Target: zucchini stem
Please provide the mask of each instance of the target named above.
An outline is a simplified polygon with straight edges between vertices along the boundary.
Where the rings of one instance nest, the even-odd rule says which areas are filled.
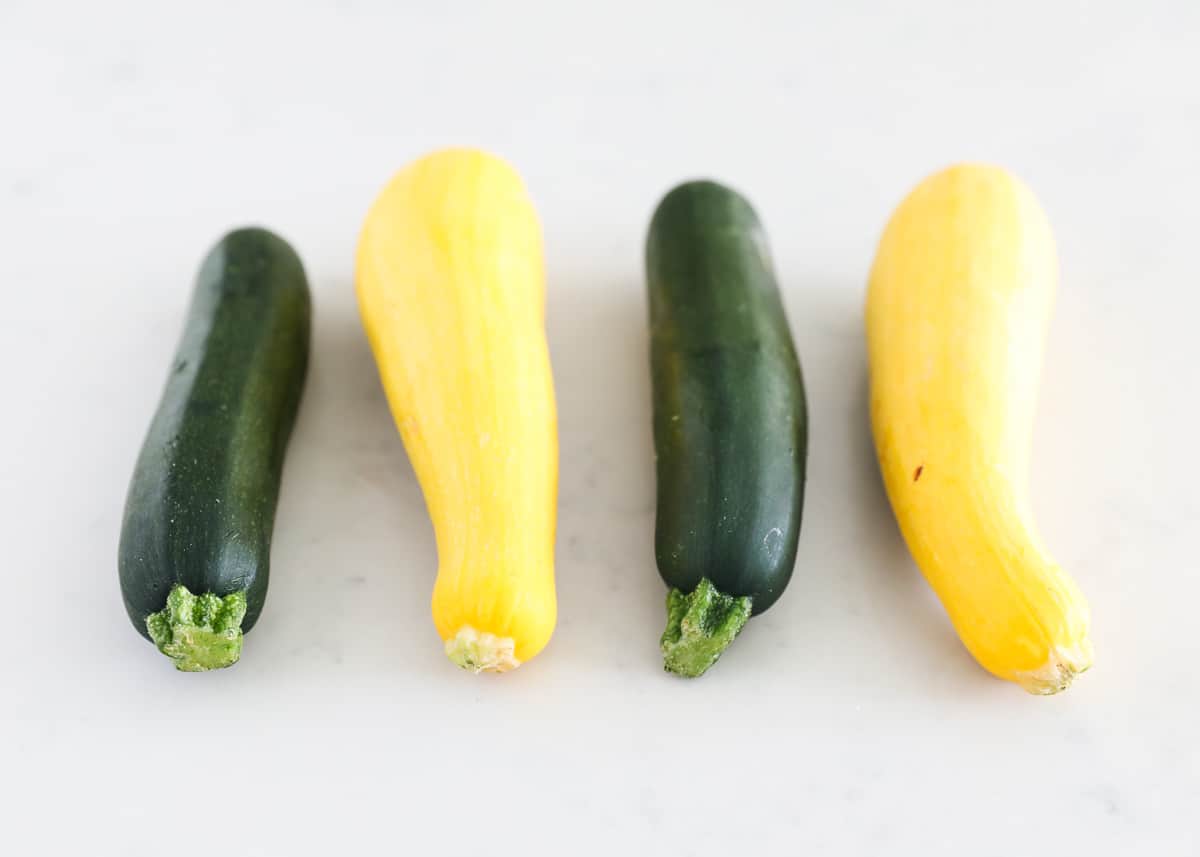
[[[672,587],[667,596],[668,622],[661,641],[665,670],[680,676],[694,678],[701,675],[714,664],[742,629],[751,614],[752,600],[749,596],[735,597],[722,593],[706,578],[702,578],[695,590],[688,595]]]
[[[240,656],[243,638],[241,624],[247,609],[246,593],[242,590],[222,597],[209,592],[196,596],[180,583],[169,592],[165,609],[147,617],[146,624],[151,638],[161,652],[171,658],[179,671],[198,672],[227,667],[237,662]]]

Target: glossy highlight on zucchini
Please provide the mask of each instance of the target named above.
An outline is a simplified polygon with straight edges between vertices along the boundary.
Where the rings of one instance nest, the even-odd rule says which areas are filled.
[[[659,573],[668,586],[668,624],[661,641],[666,670],[692,678],[706,672],[742,629],[749,617],[765,611],[784,593],[795,563],[803,503],[807,441],[807,412],[801,372],[774,275],[763,229],[750,203],[735,191],[709,180],[680,184],[663,198],[652,219],[645,248],[650,314],[654,444],[657,458],[656,556]]]
[[[271,539],[285,452],[301,398],[309,354],[311,307],[307,281],[299,258],[284,240],[262,228],[243,228],[229,233],[214,246],[200,268],[184,330],[164,391],[139,456],[129,488],[119,548],[119,577],[126,610],[134,627],[186,672],[228,667],[240,658],[243,638],[261,614],[267,591]]]

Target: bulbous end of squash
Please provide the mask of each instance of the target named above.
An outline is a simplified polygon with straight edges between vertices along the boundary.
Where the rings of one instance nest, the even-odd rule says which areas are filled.
[[[743,628],[752,611],[751,597],[733,597],[720,592],[707,578],[702,578],[695,590],[688,595],[673,587],[669,592],[667,600],[668,620],[661,642],[665,669],[679,676],[693,678],[701,675],[714,664]]]
[[[245,591],[240,591],[222,597],[211,593],[194,596],[184,585],[176,585],[170,592],[165,609],[146,618],[146,625],[151,638],[160,651],[172,659],[179,671],[198,672],[227,667],[237,662],[241,653],[243,637],[241,626],[247,607]]]
[[[1071,685],[1075,677],[1090,669],[1094,659],[1094,649],[1089,639],[1085,638],[1074,646],[1057,646],[1052,649],[1048,661],[1039,669],[1013,674],[1013,680],[1027,692],[1037,695],[1052,695],[1065,690]]]
[[[454,636],[445,641],[445,651],[450,660],[461,668],[475,674],[486,672],[502,673],[517,668],[522,662],[515,657],[515,641],[510,637],[499,637],[487,632],[480,632],[469,625],[464,625]]]

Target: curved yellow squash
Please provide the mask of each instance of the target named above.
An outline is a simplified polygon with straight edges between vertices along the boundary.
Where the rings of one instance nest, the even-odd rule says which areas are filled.
[[[470,671],[506,671],[533,657],[548,643],[555,625],[554,547],[558,464],[555,403],[544,321],[545,291],[540,224],[520,176],[502,160],[481,151],[452,149],[428,154],[396,175],[372,205],[361,236],[357,260],[357,291],[363,320],[394,417],[420,483],[435,531],[440,566],[431,604],[434,620],[451,660]]]
[[[1057,280],[1056,254],[1049,223],[1031,192],[1008,172],[989,166],[963,165],[948,169],[923,181],[897,209],[884,232],[871,273],[866,314],[871,382],[871,416],[877,453],[891,504],[913,557],[943,603],[966,647],[987,670],[1036,694],[1061,691],[1092,663],[1088,608],[1076,586],[1047,553],[1032,521],[1027,491],[1030,442],[1044,342]]]

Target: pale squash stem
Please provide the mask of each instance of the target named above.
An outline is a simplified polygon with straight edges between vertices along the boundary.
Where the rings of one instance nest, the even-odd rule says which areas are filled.
[[[1047,663],[1037,670],[1014,673],[1013,680],[1029,693],[1037,695],[1052,695],[1066,690],[1077,676],[1088,670],[1092,665],[1094,654],[1091,642],[1086,637],[1074,646],[1057,646],[1052,649]]]
[[[492,633],[478,631],[470,625],[463,625],[455,636],[445,641],[445,652],[452,662],[464,670],[477,674],[484,672],[495,673],[507,672],[519,666],[521,662],[514,656],[515,642],[512,637],[498,637]]]
[[[700,676],[715,663],[743,628],[751,613],[751,597],[733,597],[720,592],[707,578],[702,578],[695,590],[688,595],[672,587],[667,598],[668,622],[661,641],[665,669],[677,675],[692,678]]]
[[[161,652],[171,658],[179,671],[198,672],[227,667],[237,662],[241,653],[243,637],[241,624],[247,610],[246,593],[242,591],[223,596],[207,593],[198,596],[193,594],[183,585],[176,585],[169,593],[165,609],[147,617],[146,624],[151,638]]]

